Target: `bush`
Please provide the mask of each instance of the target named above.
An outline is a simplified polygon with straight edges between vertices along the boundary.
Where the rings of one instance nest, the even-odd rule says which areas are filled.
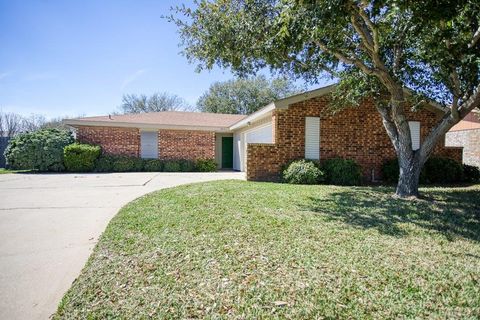
[[[464,169],[461,164],[452,159],[439,157],[434,157],[427,160],[420,174],[419,182],[423,184],[428,183],[450,183],[462,181],[464,174]],[[383,164],[382,169],[383,180],[387,182],[397,183],[399,178],[399,168],[398,159],[396,158],[387,161]]]
[[[26,170],[35,169],[41,171],[62,171],[65,169],[64,164],[64,147],[75,142],[70,131],[58,129],[44,129],[32,132],[23,133],[11,139],[5,151],[5,157],[9,168],[20,170]]]
[[[282,173],[283,180],[288,183],[295,184],[315,184],[319,183],[323,181],[324,175],[318,164],[312,161],[302,159],[291,162],[287,167]]]
[[[181,159],[183,160],[178,160],[179,165],[180,167],[180,171],[183,172],[190,172],[195,171],[195,164],[193,161],[189,160]]]
[[[181,167],[178,161],[172,160],[168,161],[166,161],[164,165],[164,171],[167,172],[179,172],[181,169]]]
[[[480,168],[478,167],[464,164],[463,167],[463,171],[464,181],[469,182],[480,182]]]
[[[151,172],[161,172],[163,169],[163,163],[161,160],[157,159],[146,159],[144,163],[144,171]]]
[[[325,173],[327,183],[337,185],[359,185],[362,180],[362,176],[361,167],[354,160],[338,158],[333,158],[325,161],[322,167]]]
[[[101,152],[101,148],[99,146],[95,146],[87,144],[74,143],[69,145],[64,148],[64,159],[65,167],[68,171],[75,172],[88,172],[92,171],[95,167],[95,163],[96,159],[100,156]]]
[[[217,166],[216,162],[212,159],[198,159],[196,162],[195,167],[196,171],[203,172],[214,172],[217,170]]]
[[[142,171],[143,169],[143,159],[136,157],[122,156],[118,156],[113,158],[112,171],[117,172],[123,172]]]
[[[115,159],[115,157],[108,155],[102,155],[96,160],[95,164],[95,168],[94,171],[97,172],[112,172],[113,170],[113,163]]]
[[[438,157],[434,157],[427,160],[424,167],[426,180],[427,183],[450,183],[459,182],[463,180],[463,168],[461,164],[454,160],[447,158]]]

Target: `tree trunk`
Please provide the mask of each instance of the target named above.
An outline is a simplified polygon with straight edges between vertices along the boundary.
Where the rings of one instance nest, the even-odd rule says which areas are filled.
[[[420,160],[418,156],[414,152],[414,156],[412,156],[406,152],[399,155],[399,169],[400,169],[398,185],[397,186],[395,196],[402,198],[410,198],[415,197],[416,199],[419,195],[418,187],[419,185],[419,179],[421,171],[423,164]]]

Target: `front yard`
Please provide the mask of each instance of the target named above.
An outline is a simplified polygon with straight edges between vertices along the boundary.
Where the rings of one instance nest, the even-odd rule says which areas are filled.
[[[131,202],[111,221],[83,271],[61,302],[55,318],[250,318],[441,318],[480,318],[480,185],[463,188],[425,188],[421,190],[428,199],[412,202],[392,199],[392,188],[364,187],[302,186],[238,181],[220,181],[178,187],[159,191]]]

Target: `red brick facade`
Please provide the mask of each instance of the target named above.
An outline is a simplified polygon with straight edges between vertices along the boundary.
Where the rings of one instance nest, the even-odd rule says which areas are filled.
[[[102,152],[109,154],[135,156],[139,156],[140,152],[140,133],[139,129],[135,128],[105,127],[81,126],[77,128],[77,140],[84,143],[99,145],[102,147]]]
[[[158,130],[158,150],[160,159],[186,159],[193,160],[202,158],[215,159],[215,132],[199,131],[167,130]],[[84,143],[100,145],[105,153],[109,154],[135,156],[140,156],[140,130],[137,128],[101,127],[79,126],[77,129],[77,140]]]
[[[184,159],[193,160],[201,158],[214,159],[215,157],[215,133],[206,131],[193,131],[171,130],[159,130],[158,145],[159,154],[161,159]]]
[[[367,102],[359,108],[349,108],[332,115],[326,108],[329,98],[325,96],[304,101],[290,105],[288,109],[282,110],[275,110],[272,117],[274,124],[274,144],[249,144],[247,148],[247,180],[274,180],[278,178],[282,166],[291,160],[304,158],[305,149],[305,117],[320,117],[320,156],[321,160],[337,157],[353,159],[361,165],[365,179],[369,181],[381,178],[381,166],[387,160],[395,157],[395,153],[390,140],[383,126],[381,118],[373,104]],[[438,119],[437,115],[427,110],[422,110],[415,112],[407,112],[408,121],[421,121],[421,140],[425,137]],[[461,161],[462,148],[445,148],[443,140],[435,149],[434,154],[447,156]]]

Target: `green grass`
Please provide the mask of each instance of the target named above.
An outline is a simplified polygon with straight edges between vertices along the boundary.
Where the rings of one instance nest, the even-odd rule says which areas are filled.
[[[31,172],[31,170],[14,170],[2,168],[0,168],[0,174],[5,174],[18,173],[22,173]]]
[[[236,181],[222,181],[184,186],[159,191],[131,202],[112,220],[81,274],[64,297],[54,318],[152,318],[262,319],[283,318],[295,319],[342,318],[480,318],[480,185],[461,188],[422,188],[427,200],[408,201],[391,198],[393,188],[375,187],[302,186]]]

